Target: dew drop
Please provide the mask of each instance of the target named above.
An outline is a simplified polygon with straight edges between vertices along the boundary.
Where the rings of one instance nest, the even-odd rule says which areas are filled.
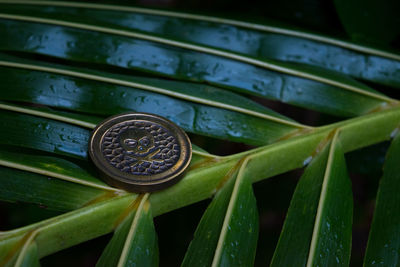
[[[54,85],[50,85],[50,89],[52,93],[55,93],[56,92],[55,89]]]
[[[75,47],[75,42],[73,41],[68,41],[67,43],[67,47],[71,49]]]
[[[311,161],[312,160],[312,156],[310,156],[306,158],[303,162],[303,166],[304,166],[308,165]]]
[[[390,137],[390,138],[394,138],[397,134],[399,132],[399,128],[396,128],[391,132]]]

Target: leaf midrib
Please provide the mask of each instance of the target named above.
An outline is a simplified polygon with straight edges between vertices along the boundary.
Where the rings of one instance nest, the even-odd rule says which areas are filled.
[[[238,197],[239,187],[242,181],[242,179],[245,179],[244,174],[245,169],[250,158],[246,158],[241,165],[237,175],[231,196],[223,223],[218,241],[213,260],[212,265],[211,267],[215,267],[219,266],[221,258],[224,242],[225,244],[225,238],[227,234],[229,225],[232,215],[234,207]]]
[[[204,175],[198,173],[189,178],[189,183],[183,183],[177,184],[172,192],[168,190],[159,194],[155,194],[151,201],[154,208],[153,212],[156,216],[173,209],[177,207],[182,207],[181,201],[175,202],[176,199],[180,200],[179,191],[188,197],[186,204],[196,202],[208,197],[215,191],[209,190],[201,190],[200,184]],[[353,139],[359,134],[357,129],[364,130],[370,130],[376,124],[376,120],[381,121],[382,126],[388,124],[392,125],[383,132],[378,132],[379,136],[374,137],[373,143],[380,142],[389,136],[391,131],[399,126],[396,119],[396,126],[392,126],[395,118],[400,119],[400,109],[397,108],[386,112],[382,111],[367,118],[359,118],[356,121],[352,120],[341,126],[341,141],[343,145],[343,138],[356,140],[357,145],[350,146],[351,150],[356,149],[371,143],[369,141],[362,138]],[[40,231],[46,231],[46,229],[51,229],[52,225],[60,223],[60,220],[80,219],[80,215],[87,213],[89,209],[91,213],[96,212],[104,212],[103,208],[98,210],[96,207],[114,205],[111,203],[118,203],[122,201],[127,205],[131,202],[134,195],[129,194],[127,195],[113,198],[63,215],[59,217],[3,233],[4,240],[17,238],[35,229],[40,228]],[[287,155],[294,152],[287,142],[281,144],[264,147],[264,154],[260,151],[252,156],[252,160],[250,163],[257,158],[268,156],[268,152],[275,156],[278,150],[280,154]],[[304,147],[300,144],[304,142],[315,149],[319,143],[330,131],[325,129],[321,132],[312,134],[318,134],[310,144],[309,139],[310,136],[290,139],[290,143],[295,143],[296,147]],[[252,177],[253,182],[275,175],[276,172],[281,173],[289,170],[286,163],[281,166],[274,166],[279,169],[271,172],[262,174],[255,171],[256,176]],[[298,159],[287,157],[292,161],[304,160],[302,154],[296,153],[301,157]],[[233,166],[237,161],[233,157],[229,161],[229,166]],[[187,194],[194,189],[199,191],[195,194]],[[41,240],[45,243],[39,245],[46,247],[48,245],[45,240]],[[254,170],[255,166],[248,164],[247,167]],[[227,161],[222,161],[221,164],[227,164]],[[167,202],[168,208],[165,208],[165,202]],[[350,150],[344,147],[345,152]],[[218,172],[218,166],[214,166]],[[206,166],[205,170],[211,168]],[[296,169],[301,166],[295,166]],[[224,168],[229,170],[229,167]]]
[[[315,219],[311,242],[306,266],[309,267],[313,266],[314,260],[316,256],[316,250],[317,244],[319,237],[318,233],[319,233],[321,226],[322,217],[324,206],[325,208],[325,203],[328,186],[329,181],[331,177],[332,166],[333,158],[335,151],[335,147],[338,139],[339,131],[340,130],[336,130],[329,147],[329,153],[323,180],[320,196],[318,203],[317,213]]]
[[[133,218],[131,226],[127,236],[120,256],[117,267],[121,267],[125,266],[130,247],[130,243],[131,244],[137,230],[138,230],[138,226],[139,222],[141,216],[144,211],[144,206],[149,197],[150,193],[146,193],[141,197],[139,205],[138,209],[135,212],[134,218]]]
[[[15,264],[14,267],[24,267],[23,264],[24,259],[26,254],[28,250],[30,245],[33,244],[34,240],[37,235],[39,231],[37,230],[33,230],[29,235],[29,236],[25,242],[18,256]]]

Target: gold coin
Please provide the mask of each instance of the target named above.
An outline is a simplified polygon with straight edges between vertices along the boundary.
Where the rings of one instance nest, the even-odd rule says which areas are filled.
[[[184,131],[170,121],[157,115],[141,113],[125,113],[108,118],[99,124],[94,130],[90,139],[89,146],[89,154],[93,162],[99,170],[103,179],[110,185],[134,192],[149,192],[163,189],[179,181],[190,162],[192,152],[190,140]]]

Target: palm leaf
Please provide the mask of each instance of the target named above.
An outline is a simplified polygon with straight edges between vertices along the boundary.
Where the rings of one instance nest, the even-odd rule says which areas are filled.
[[[153,224],[149,202],[147,201],[149,194],[146,194],[139,199],[138,198],[139,203],[133,206],[133,209],[125,219],[120,224],[116,230],[113,237],[105,249],[96,266],[154,266],[158,266],[158,256],[157,239]]]
[[[83,62],[93,62],[154,73],[176,79],[181,79],[200,82],[205,81],[215,85],[296,105],[342,116],[353,116],[366,113],[377,108],[381,105],[391,103],[393,100],[378,93],[364,85],[344,76],[331,71],[315,68],[300,66],[296,64],[273,61],[265,59],[261,60],[216,49],[158,37],[152,35],[74,22],[70,22],[31,16],[24,16],[3,14],[0,18],[7,19],[4,26],[5,30],[20,31],[19,40],[12,41],[14,33],[7,39],[13,46],[3,46],[4,50],[35,53]],[[53,39],[60,39],[63,44],[64,49],[51,49]],[[52,36],[54,31],[50,30],[55,26],[60,27],[60,32],[66,31],[63,37]],[[350,108],[356,96],[359,96],[357,107]],[[40,45],[27,41],[31,38],[40,40]],[[102,43],[104,47],[99,46],[91,40]],[[31,43],[33,47],[26,47],[25,43]],[[19,49],[17,43],[25,44]],[[331,103],[341,104],[337,107]],[[39,29],[29,29],[30,26]],[[37,32],[37,37],[31,34]],[[314,101],[316,97],[321,101]],[[329,101],[333,99],[338,101]]]
[[[351,185],[347,172],[343,152],[337,138],[337,131],[329,146],[324,148],[313,160],[306,169],[295,191],[279,241],[272,261],[271,266],[285,266],[298,265],[305,266],[324,265],[328,266],[335,265],[348,266],[350,258],[352,215],[352,200]]]
[[[39,264],[39,259],[56,252],[110,232],[115,232],[97,264],[102,266],[145,265],[158,265],[158,252],[153,217],[213,197],[200,222],[183,261],[184,266],[254,265],[258,236],[258,215],[253,183],[308,165],[296,188],[273,260],[272,265],[302,264],[307,265],[348,265],[351,247],[352,195],[344,158],[344,153],[390,139],[395,135],[400,123],[400,108],[397,100],[373,89],[353,78],[399,88],[399,54],[286,27],[255,24],[225,19],[166,11],[82,3],[23,1],[1,1],[0,30],[0,73],[2,93],[0,97],[0,200],[38,204],[66,213],[33,224],[0,233],[0,265],[18,266]],[[185,176],[178,184],[161,191],[141,196],[108,186],[100,181],[87,156],[87,148],[90,132],[104,117],[126,111],[151,112],[169,118],[197,138],[200,134],[210,141],[215,138],[259,146],[243,152],[226,156],[212,155],[194,144],[192,162]],[[377,248],[395,234],[380,229],[386,223],[395,224],[382,209],[394,209],[391,190],[396,186],[382,181],[365,264],[384,257],[387,262],[393,262],[394,256]],[[255,95],[342,117],[354,118],[316,127],[300,123],[253,101]],[[389,181],[396,169],[396,138],[388,155],[383,181]],[[216,38],[203,38],[205,34]]]
[[[381,180],[377,197],[375,212],[371,228],[364,262],[365,266],[371,266],[377,264],[391,266],[398,264],[398,258],[399,238],[400,236],[398,230],[399,219],[398,217],[399,211],[398,198],[399,178],[398,180],[399,170],[398,158],[400,151],[400,139],[398,134],[397,137],[393,140],[388,152],[384,168],[384,174]]]
[[[139,78],[135,79],[92,71],[85,75],[85,69],[68,68],[57,66],[48,67],[47,65],[40,67],[36,64],[29,64],[30,69],[47,71],[45,72],[15,72],[7,78],[9,84],[5,82],[4,87],[16,89],[4,95],[3,100],[31,102],[44,105],[49,105],[57,108],[72,109],[101,116],[129,111],[156,112],[169,118],[180,126],[192,132],[254,144],[265,144],[298,130],[309,128],[284,117],[247,99],[220,89],[194,85]],[[19,60],[7,61],[11,65],[19,65],[29,69],[26,64],[21,64]],[[33,80],[38,82],[37,87],[31,88]],[[86,79],[75,79],[67,76],[78,76]],[[9,75],[11,70],[5,71],[3,75]],[[162,104],[170,103],[168,107]],[[147,91],[156,91],[158,94]],[[236,119],[227,119],[232,116]],[[78,87],[76,83],[83,84]],[[179,98],[186,100],[180,102]],[[58,73],[67,75],[59,76]],[[105,76],[111,76],[108,80]],[[47,73],[52,73],[51,77]],[[166,92],[170,96],[165,96]],[[104,97],[105,93],[108,97]]]
[[[239,171],[237,171],[238,165],[234,166],[225,179],[229,179],[217,193],[212,202],[204,214],[195,233],[194,238],[190,245],[183,261],[182,266],[230,266],[234,265],[239,266],[249,266],[254,264],[255,251],[257,243],[258,227],[258,217],[256,203],[249,177],[245,176],[244,172],[246,161],[243,162],[239,161],[240,167]],[[229,176],[235,174],[237,172],[236,180]]]
[[[384,51],[365,46],[294,29],[275,25],[263,25],[207,16],[131,7],[108,6],[99,4],[81,3],[54,2],[44,1],[37,2],[31,1],[6,1],[0,2],[27,5],[4,5],[5,12],[21,15],[37,15],[47,18],[59,18],[61,13],[63,21],[72,19],[78,22],[85,23],[92,21],[105,27],[114,27],[118,29],[154,34],[172,39],[195,43],[239,53],[258,58],[272,59],[307,64],[326,68],[359,78],[396,87],[400,87],[400,81],[396,71],[400,57],[391,51]],[[204,38],[204,36],[211,36],[214,38]]]

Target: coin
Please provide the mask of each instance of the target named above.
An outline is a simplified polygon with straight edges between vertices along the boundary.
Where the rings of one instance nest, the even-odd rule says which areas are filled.
[[[99,124],[94,130],[91,136],[89,144],[89,154],[93,162],[100,172],[101,176],[105,182],[112,186],[118,187],[133,192],[150,192],[163,189],[178,182],[190,162],[192,150],[190,141],[185,132],[172,122],[162,117],[153,114],[139,113],[125,113],[108,118]]]

